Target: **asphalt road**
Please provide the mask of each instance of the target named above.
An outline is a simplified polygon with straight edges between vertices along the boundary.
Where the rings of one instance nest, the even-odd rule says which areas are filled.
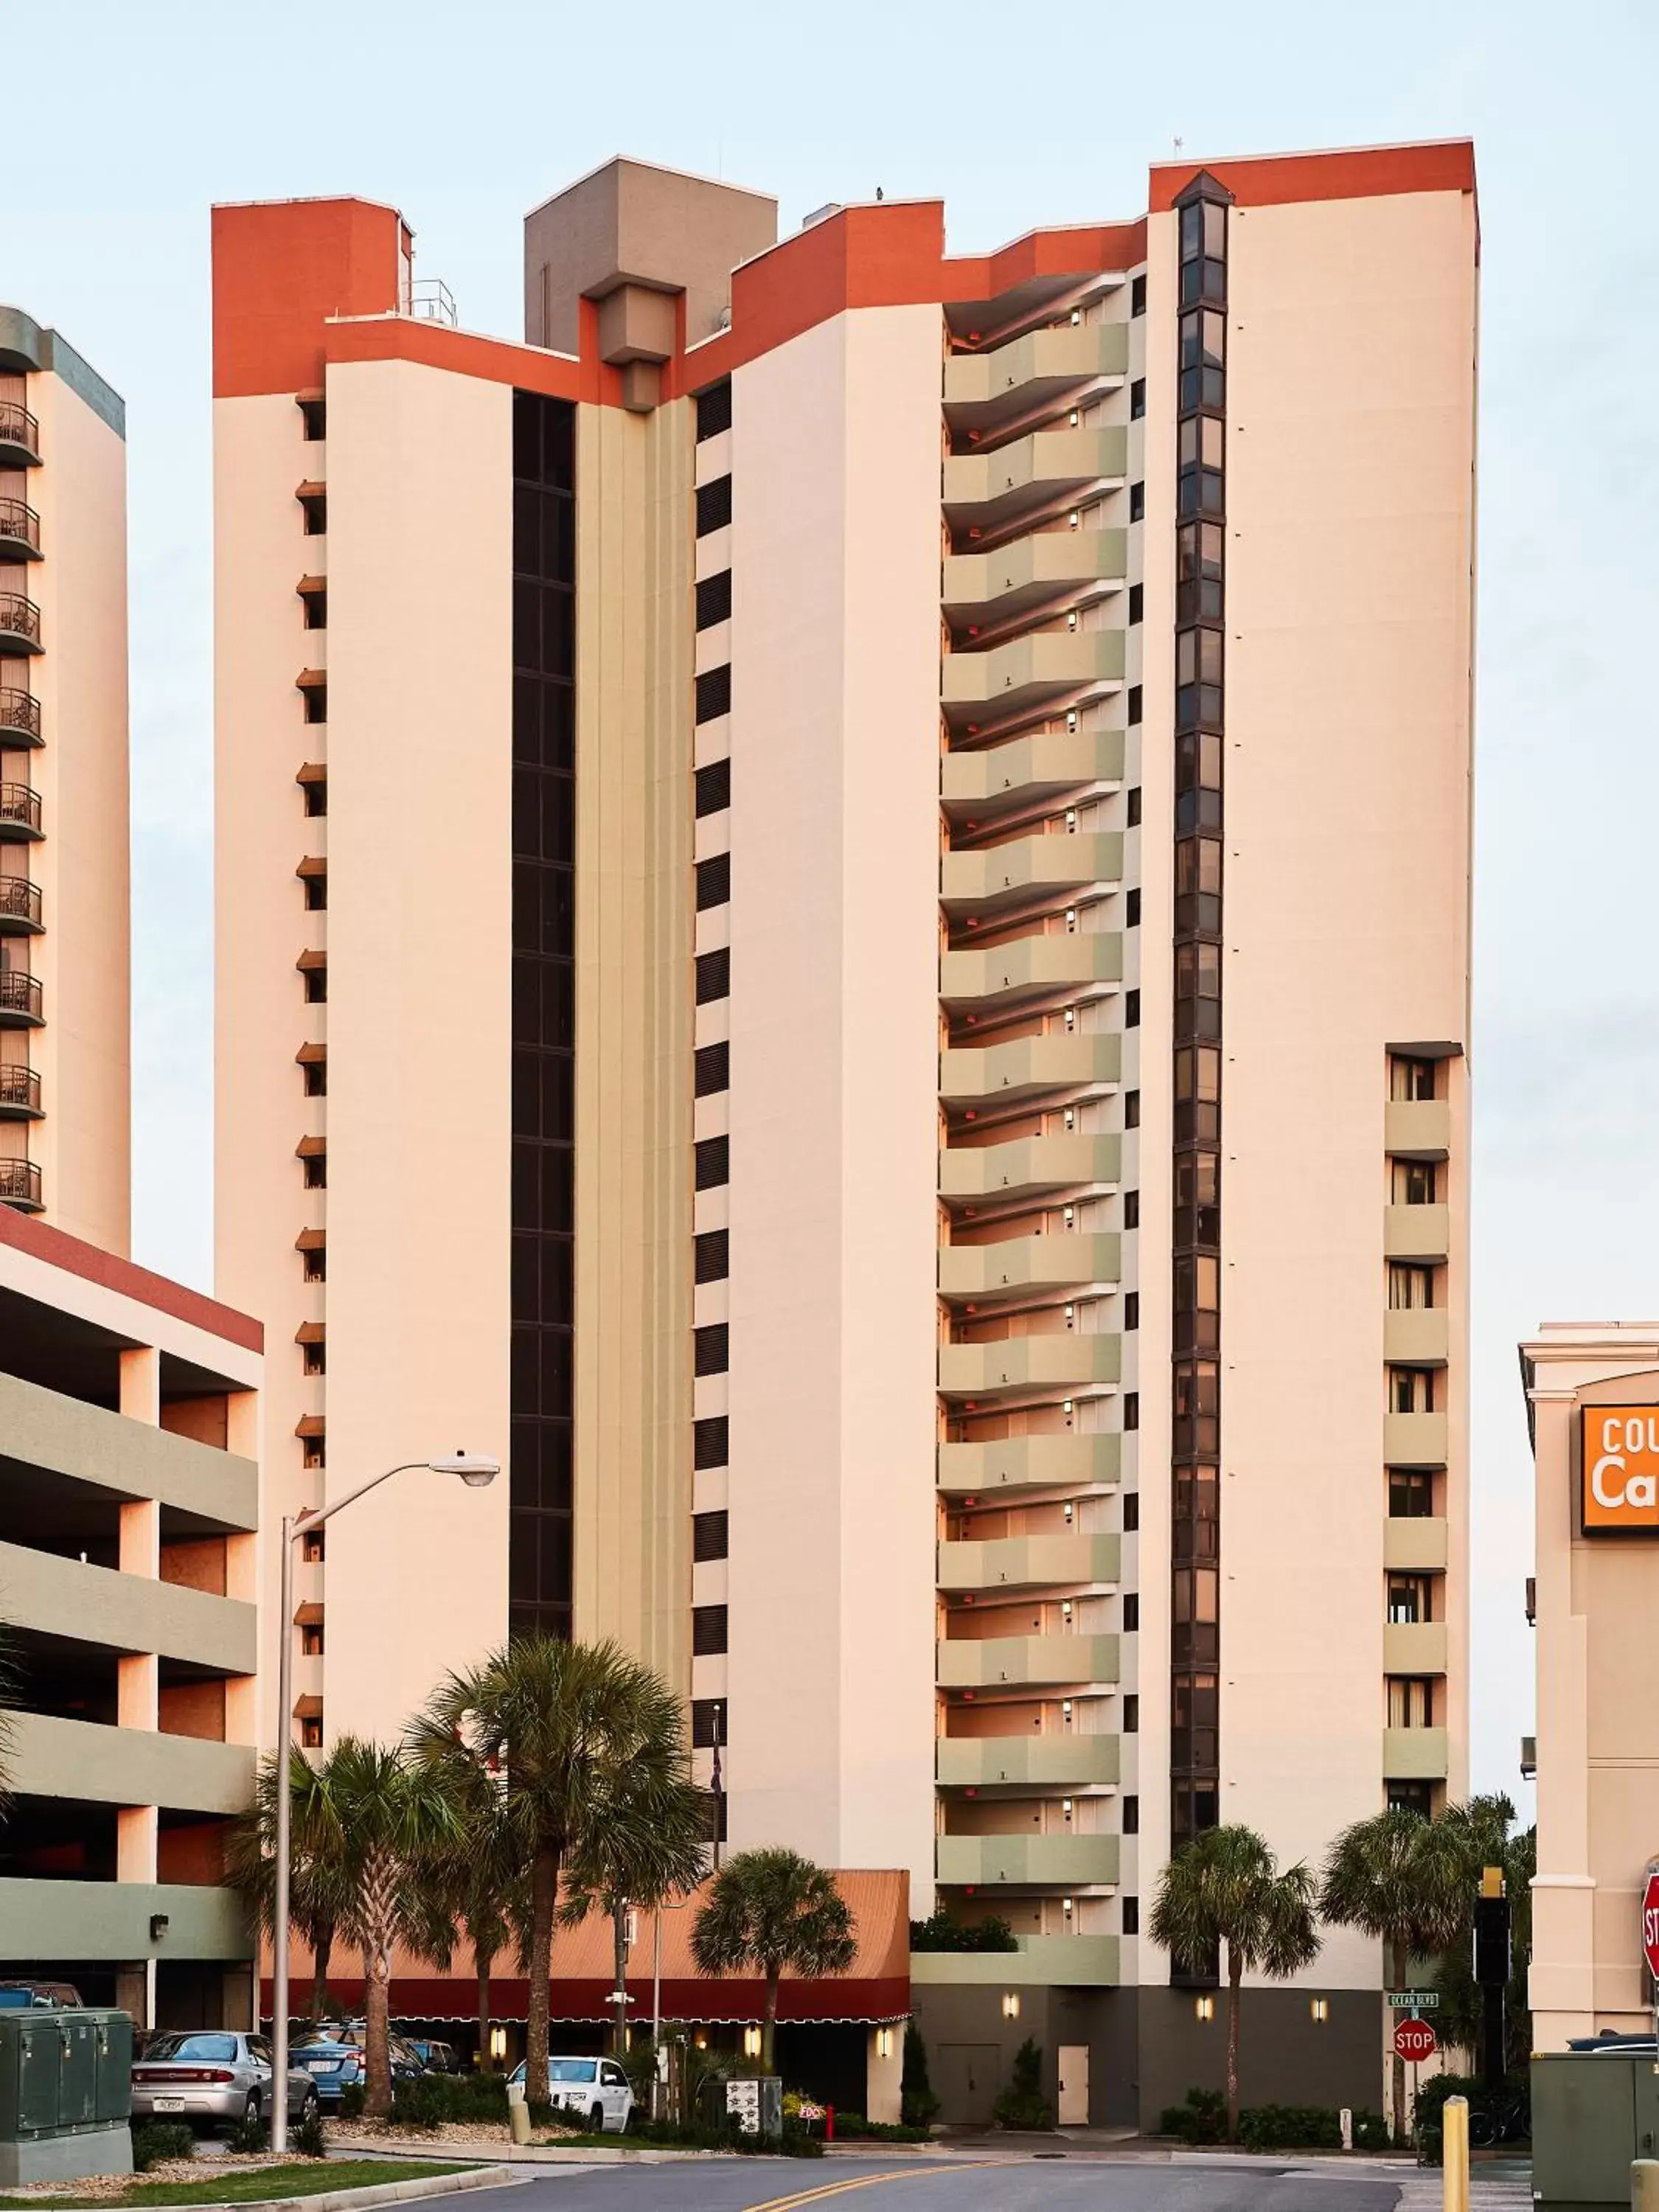
[[[689,2161],[656,2166],[542,2169],[511,2189],[473,2192],[449,2201],[458,2212],[1406,2212],[1438,2200],[1438,2175],[1420,2177],[1435,2188],[1432,2198],[1419,2193],[1415,2172],[1406,2187],[1391,2176],[1291,2168],[1273,2163],[1200,2167],[1115,2160],[1004,2158],[921,2163],[840,2159],[821,2161]]]

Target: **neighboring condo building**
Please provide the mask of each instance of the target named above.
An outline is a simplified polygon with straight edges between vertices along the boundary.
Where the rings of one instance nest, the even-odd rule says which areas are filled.
[[[125,410],[123,402],[62,337],[14,307],[0,307],[0,1200],[120,1255],[127,1251],[130,1220],[128,742]]]
[[[1154,169],[1146,217],[1035,234],[987,258],[947,258],[938,203],[825,209],[780,245],[769,199],[615,161],[528,217],[526,345],[462,331],[392,210],[349,200],[215,211],[219,783],[219,1289],[268,1319],[273,1512],[448,1437],[510,1456],[511,1480],[478,1499],[404,1486],[343,1521],[305,1571],[301,1727],[396,1729],[433,1680],[522,1624],[622,1638],[687,1692],[704,1776],[719,1740],[732,1844],[787,1841],[837,1867],[908,1869],[913,1909],[1010,1920],[1018,1954],[916,1956],[915,1998],[950,2115],[987,2110],[1024,2035],[1043,2043],[1067,2119],[1144,2117],[1205,2075],[1203,1998],[1139,1932],[1170,1849],[1219,1818],[1258,1826],[1288,1860],[1389,1802],[1431,1809],[1466,1786],[1468,1002],[1477,230],[1471,149],[1462,143]],[[1246,2094],[1373,2102],[1382,2045],[1376,1947],[1334,1935],[1312,1976],[1260,1996]]]
[[[257,1322],[46,1225],[0,1209],[0,1622],[9,1668],[6,1764],[10,1796],[0,1828],[0,1977],[71,1983],[88,2004],[121,2004],[141,2027],[249,2026],[253,1996],[252,1932],[242,1901],[224,1880],[228,1825],[250,1802],[253,1773],[260,1330]]]

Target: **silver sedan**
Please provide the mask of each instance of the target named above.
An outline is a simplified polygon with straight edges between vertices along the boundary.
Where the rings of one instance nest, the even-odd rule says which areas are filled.
[[[267,2038],[229,2030],[152,2033],[133,2064],[131,2081],[131,2110],[134,2119],[155,2118],[232,2125],[246,2118],[269,2120],[272,2088],[272,2055]],[[290,2118],[299,2118],[318,2108],[317,2089],[308,2075],[291,2072],[288,2090]]]

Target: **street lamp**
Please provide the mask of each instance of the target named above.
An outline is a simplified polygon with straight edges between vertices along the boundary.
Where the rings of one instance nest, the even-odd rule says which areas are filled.
[[[273,1923],[272,2112],[270,2118],[272,2152],[283,2153],[288,2147],[289,2023],[289,1966],[291,1824],[290,1790],[293,1615],[293,1566],[295,1545],[334,1515],[394,1475],[417,1467],[458,1476],[470,1487],[487,1486],[499,1472],[498,1460],[459,1452],[421,1462],[402,1462],[374,1476],[325,1505],[283,1519],[278,1688],[278,1787],[276,1796],[276,1884]]]

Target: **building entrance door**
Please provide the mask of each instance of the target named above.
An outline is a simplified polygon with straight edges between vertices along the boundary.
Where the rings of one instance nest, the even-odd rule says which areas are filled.
[[[988,2125],[992,2123],[994,2102],[1001,2087],[997,2045],[942,2044],[938,2047],[936,2087],[940,2100],[940,2118],[952,2124]]]
[[[1057,2122],[1060,2126],[1086,2127],[1089,2124],[1089,2049],[1087,2045],[1060,2045],[1058,2052],[1058,2076]]]

